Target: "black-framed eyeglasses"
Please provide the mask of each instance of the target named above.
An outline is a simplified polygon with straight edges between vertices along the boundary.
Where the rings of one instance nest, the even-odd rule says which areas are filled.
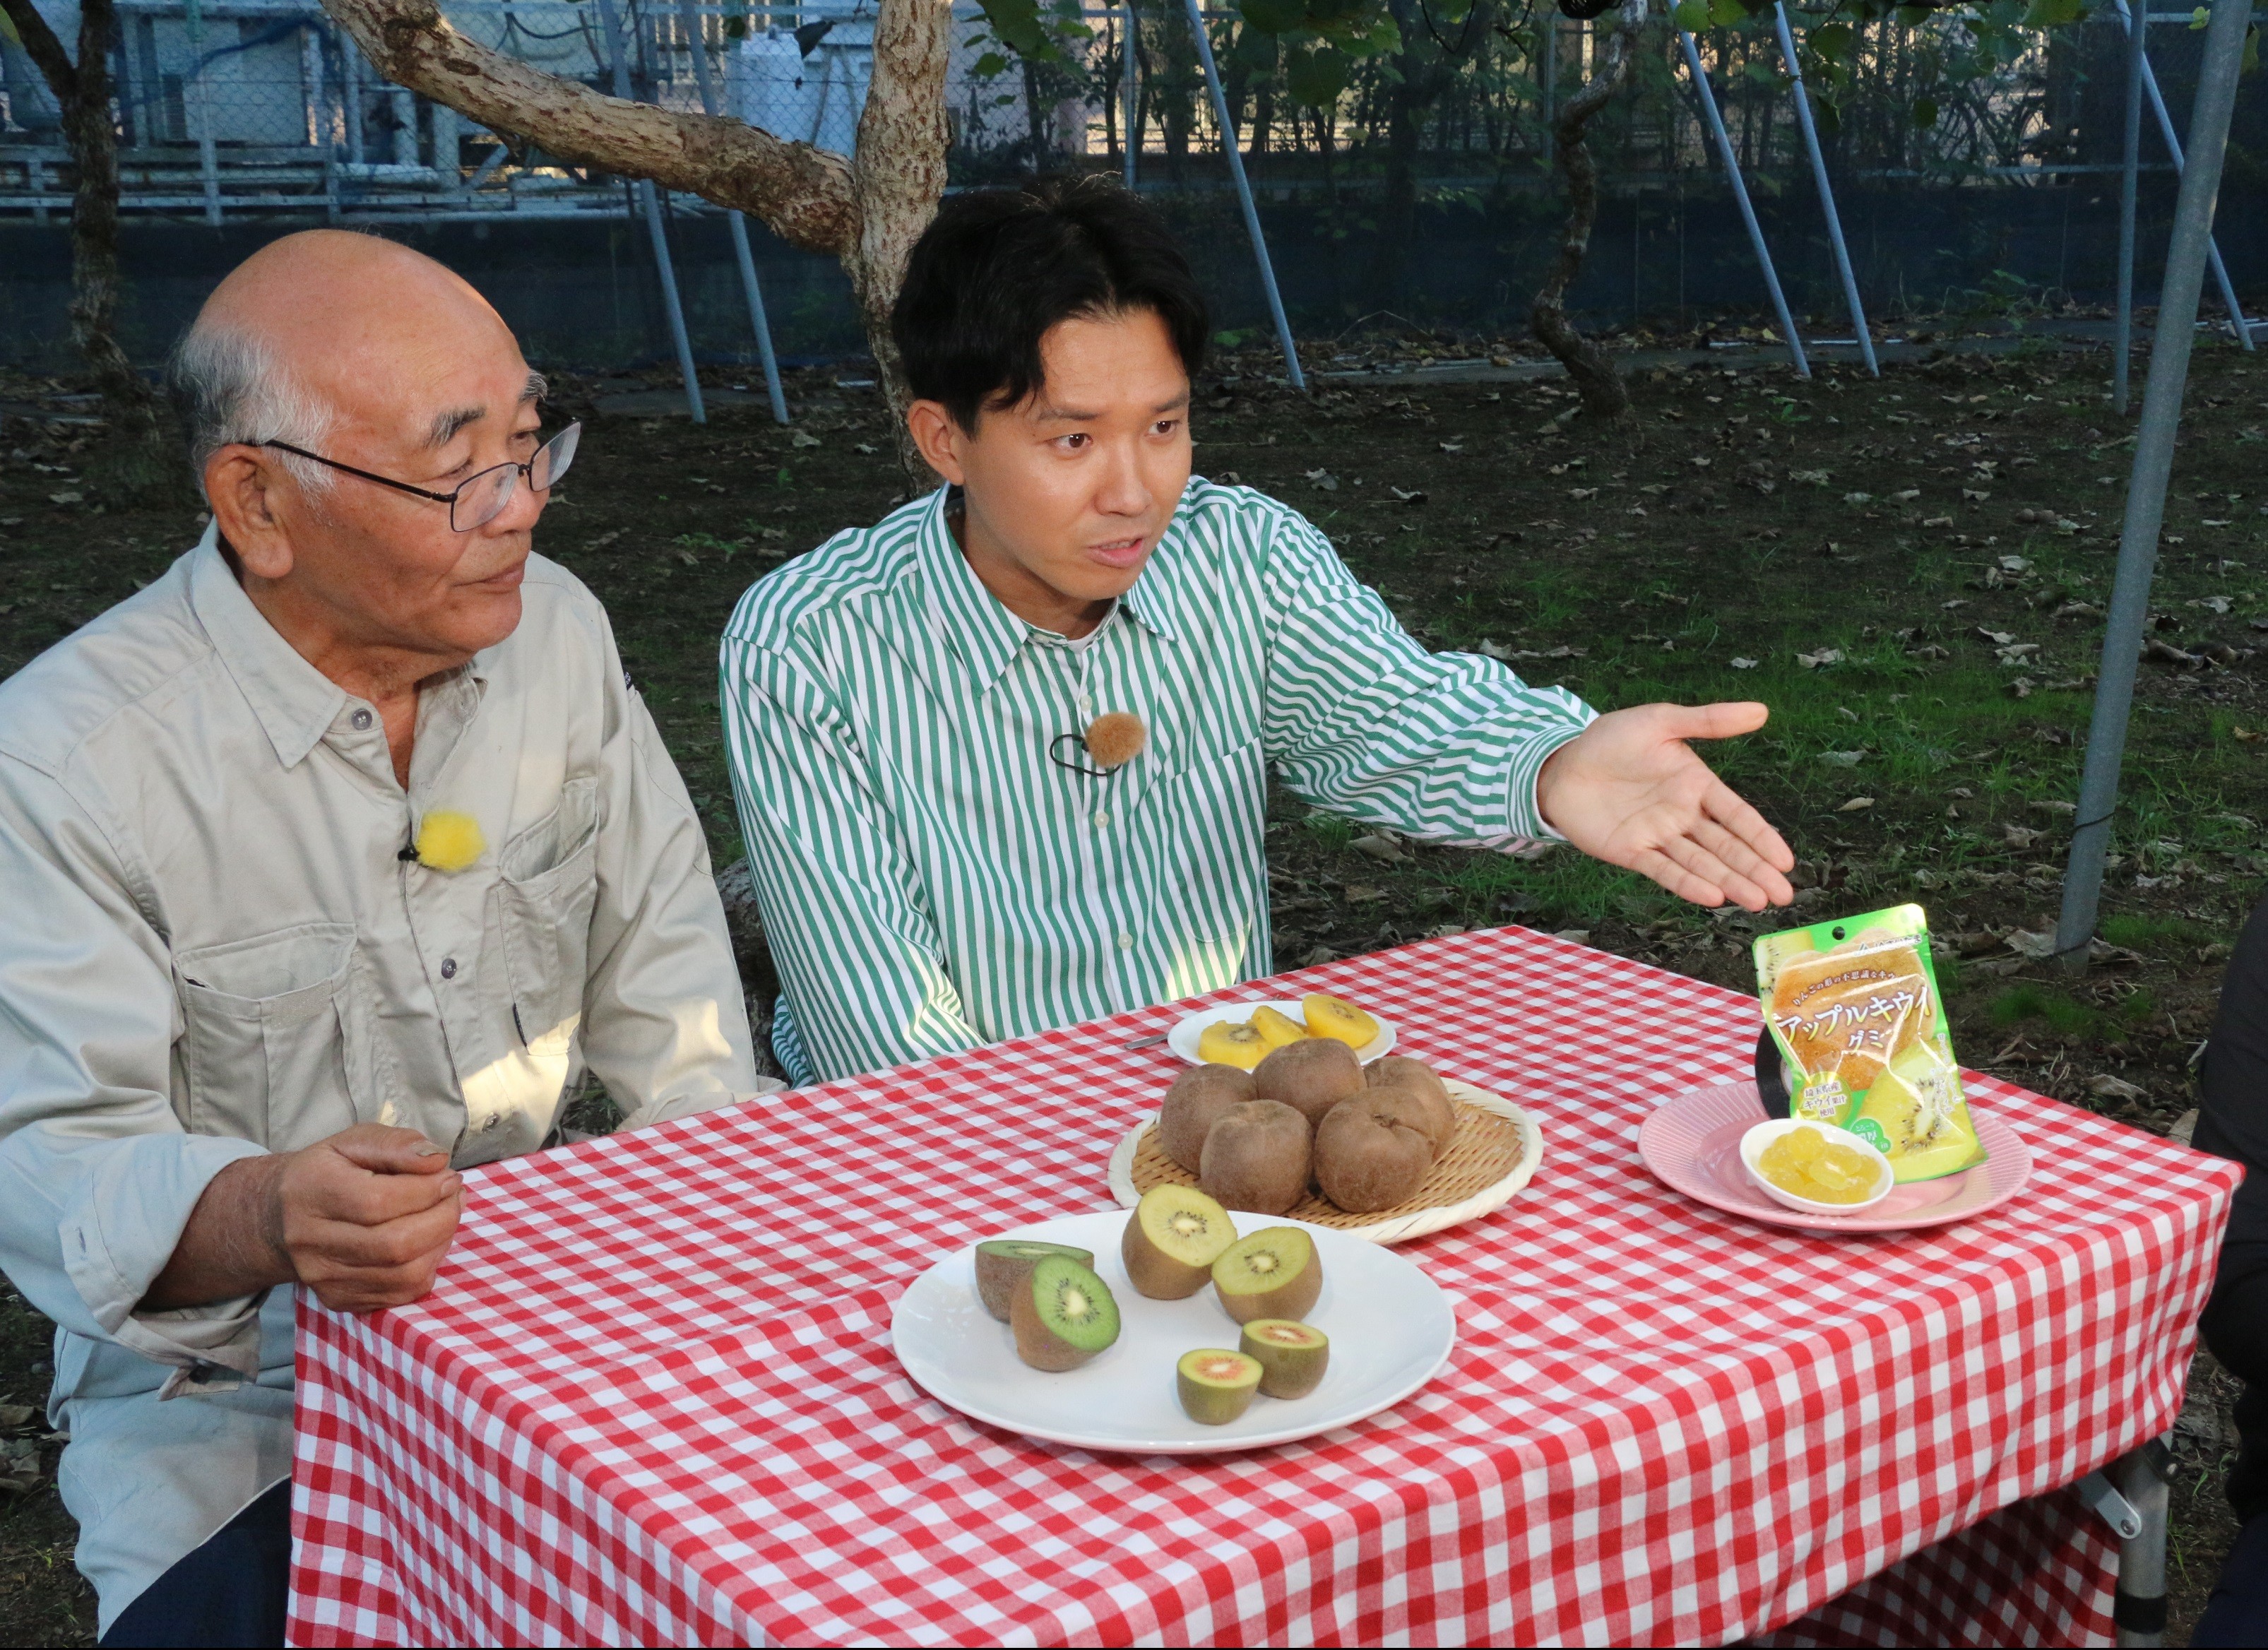
[[[336,470],[412,495],[450,505],[450,526],[457,532],[471,532],[496,518],[510,505],[522,475],[537,493],[545,492],[568,472],[578,446],[581,424],[576,421],[546,441],[526,463],[509,462],[482,470],[447,493],[437,492],[353,467],[281,441],[267,440],[249,444],[284,451]]]

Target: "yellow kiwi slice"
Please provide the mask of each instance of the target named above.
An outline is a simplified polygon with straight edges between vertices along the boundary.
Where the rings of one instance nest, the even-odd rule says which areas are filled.
[[[1204,1029],[1199,1039],[1198,1057],[1205,1063],[1226,1064],[1249,1072],[1270,1052],[1270,1045],[1255,1028],[1248,1022],[1216,1022]]]
[[[1308,1039],[1309,1034],[1306,1027],[1270,1006],[1263,1006],[1256,1012],[1250,1023],[1270,1050]]]
[[[1302,998],[1302,1013],[1307,1026],[1312,1035],[1334,1039],[1359,1050],[1376,1039],[1381,1031],[1377,1021],[1369,1013],[1344,998],[1322,993],[1310,993]]]

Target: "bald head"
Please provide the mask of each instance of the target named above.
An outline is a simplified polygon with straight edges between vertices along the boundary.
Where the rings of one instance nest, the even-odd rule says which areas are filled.
[[[283,237],[248,259],[220,283],[176,350],[173,365],[201,482],[244,587],[275,627],[336,681],[416,679],[465,659],[509,634],[519,620],[520,580],[548,483],[534,480],[542,379],[529,371],[508,327],[470,284],[422,254],[370,235],[322,230]],[[481,476],[479,502],[461,511],[455,500]]]
[[[485,418],[504,417],[541,394],[542,379],[524,369],[515,339],[491,306],[461,276],[419,252],[369,234],[319,229],[279,238],[245,261],[211,294],[177,351],[174,373],[192,438],[192,460],[201,476],[212,454],[226,443],[281,440],[314,450],[342,430],[391,446],[408,437],[418,447],[440,447],[460,431]],[[466,364],[505,359],[519,365],[509,405],[494,406],[450,392]],[[316,466],[294,466],[311,492],[329,490]]]

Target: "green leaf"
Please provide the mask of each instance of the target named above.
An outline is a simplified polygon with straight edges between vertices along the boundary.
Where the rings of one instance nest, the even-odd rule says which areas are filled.
[[[2259,68],[2259,41],[2260,31],[2257,24],[2248,29],[2240,72],[2243,74],[2252,73]]]
[[[2192,32],[2202,31],[2207,28],[2210,19],[2210,11],[2208,7],[2199,5],[2193,10],[2190,27]]]
[[[1926,96],[1916,98],[1911,107],[1911,118],[1916,128],[1926,129],[1935,125],[1940,111],[1936,99]]]
[[[1239,11],[1245,23],[1253,29],[1270,35],[1278,35],[1305,26],[1307,10],[1305,0],[1241,0]]]
[[[1731,26],[1745,20],[1748,14],[1740,0],[1706,0],[1710,22],[1716,26]]]
[[[1847,56],[1855,37],[1855,30],[1849,24],[1835,23],[1812,31],[1807,39],[1813,52],[1823,61],[1831,63],[1842,62]]]
[[[1680,0],[1673,14],[1675,25],[1679,29],[1690,33],[1699,33],[1710,26],[1711,19],[1709,0]]]
[[[1840,132],[1840,111],[1838,103],[1831,97],[1817,92],[1815,88],[1813,101],[1815,122],[1822,134],[1830,138]]]
[[[1918,28],[1929,21],[1933,14],[1933,8],[1922,5],[1900,5],[1896,10],[1896,19],[1900,25],[1908,28]]]
[[[988,52],[980,57],[973,66],[972,73],[979,79],[990,79],[1005,72],[1010,65],[1007,59],[998,53]]]
[[[2030,0],[2030,4],[2022,20],[2022,26],[2029,28],[2051,28],[2064,26],[2080,20],[2086,11],[2085,0]]]
[[[1351,63],[1344,52],[1327,47],[1292,55],[1286,65],[1286,85],[1293,99],[1312,107],[1324,107],[1333,104],[1349,83]]]

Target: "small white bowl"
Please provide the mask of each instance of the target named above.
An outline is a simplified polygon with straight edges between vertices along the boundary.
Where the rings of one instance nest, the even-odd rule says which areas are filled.
[[[1808,1119],[1769,1119],[1749,1128],[1741,1138],[1740,1153],[1744,1168],[1756,1186],[1778,1204],[1800,1212],[1828,1216],[1846,1216],[1865,1212],[1881,1203],[1895,1189],[1894,1172],[1886,1156],[1863,1138],[1836,1126]],[[1867,1156],[1877,1168],[1878,1180],[1875,1190],[1867,1198],[1850,1203],[1826,1203],[1808,1199],[1785,1190],[1769,1180],[1757,1167],[1761,1153],[1773,1142],[1798,1127],[1815,1128],[1832,1144],[1846,1145]]]

